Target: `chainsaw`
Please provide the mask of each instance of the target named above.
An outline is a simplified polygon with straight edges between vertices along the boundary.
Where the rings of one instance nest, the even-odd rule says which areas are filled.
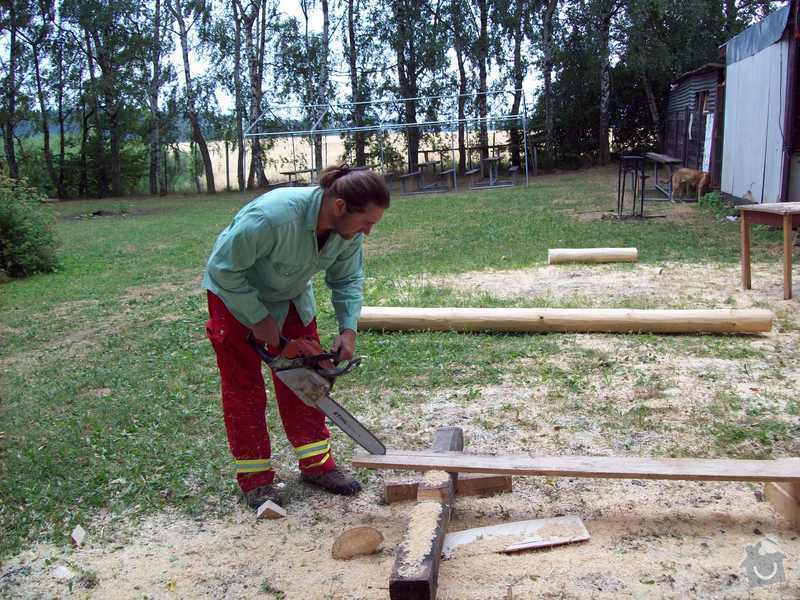
[[[307,405],[321,411],[335,424],[358,444],[372,454],[386,454],[386,449],[382,442],[343,407],[331,398],[330,393],[337,378],[350,372],[361,364],[361,357],[351,358],[344,367],[325,368],[321,365],[327,361],[336,362],[338,354],[334,353],[322,353],[310,356],[287,357],[281,354],[274,355],[269,352],[266,347],[258,342],[251,332],[248,337],[248,342],[276,376]],[[280,337],[281,348],[285,347],[288,342],[287,338]]]

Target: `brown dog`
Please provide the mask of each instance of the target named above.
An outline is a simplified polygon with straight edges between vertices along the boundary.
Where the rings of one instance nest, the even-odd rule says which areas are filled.
[[[673,198],[678,197],[685,197],[689,192],[690,188],[696,188],[696,200],[699,201],[700,197],[703,196],[710,182],[710,173],[689,168],[680,168],[675,171],[672,176],[672,188]]]

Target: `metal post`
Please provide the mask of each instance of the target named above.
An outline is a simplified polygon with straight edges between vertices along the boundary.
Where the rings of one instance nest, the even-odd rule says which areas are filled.
[[[458,192],[457,181],[457,166],[455,158],[455,142],[454,137],[455,133],[451,127],[450,139],[451,153],[451,169],[453,173],[454,192]]]

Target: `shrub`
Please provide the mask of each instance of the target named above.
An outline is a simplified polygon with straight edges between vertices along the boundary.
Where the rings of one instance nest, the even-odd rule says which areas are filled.
[[[51,272],[57,268],[57,260],[55,252],[56,241],[51,217],[41,203],[42,195],[22,181],[17,181],[0,175],[0,270],[11,277],[25,277],[37,272]]]

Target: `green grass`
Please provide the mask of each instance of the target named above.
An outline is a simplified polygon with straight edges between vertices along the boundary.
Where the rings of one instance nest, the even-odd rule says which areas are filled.
[[[217,372],[212,350],[204,335],[205,303],[198,279],[215,236],[252,195],[219,194],[215,197],[195,196],[75,202],[54,205],[62,265],[58,272],[2,285],[0,295],[0,557],[38,538],[62,542],[75,523],[86,523],[102,508],[117,514],[140,514],[173,506],[192,514],[227,510],[234,487],[219,404]],[[566,209],[589,210],[614,206],[608,172],[592,171],[534,180],[532,188],[397,199],[369,241],[365,304],[464,305],[483,306],[544,305],[544,299],[501,300],[480,294],[460,296],[429,285],[399,288],[398,281],[419,274],[447,274],[491,268],[520,268],[544,263],[550,246],[641,246],[643,262],[673,261],[734,263],[739,259],[737,226],[700,211],[691,221],[579,221]],[[369,357],[364,367],[337,385],[354,411],[381,400],[383,391],[396,390],[392,403],[423,403],[431,390],[487,385],[520,368],[520,359],[529,359],[537,376],[562,398],[584,391],[589,373],[617,368],[609,358],[585,352],[571,366],[555,367],[546,360],[562,352],[569,336],[362,333],[358,351]],[[667,341],[699,354],[756,360],[760,353],[738,338],[719,338],[712,347],[696,336]],[[786,432],[766,422],[756,430],[722,429],[714,434],[725,443],[750,435],[769,440]],[[659,418],[644,402],[625,413],[625,426],[650,428]],[[765,258],[780,242],[779,234],[758,228],[753,234],[754,256]],[[323,341],[328,341],[335,325],[327,292],[317,283]],[[664,341],[656,336],[631,336],[644,346],[655,348]],[[271,411],[271,429],[281,441],[280,426]],[[643,381],[642,386],[658,394],[658,381]],[[113,216],[90,217],[95,210],[108,210]],[[574,299],[561,302],[560,306],[581,305]]]

